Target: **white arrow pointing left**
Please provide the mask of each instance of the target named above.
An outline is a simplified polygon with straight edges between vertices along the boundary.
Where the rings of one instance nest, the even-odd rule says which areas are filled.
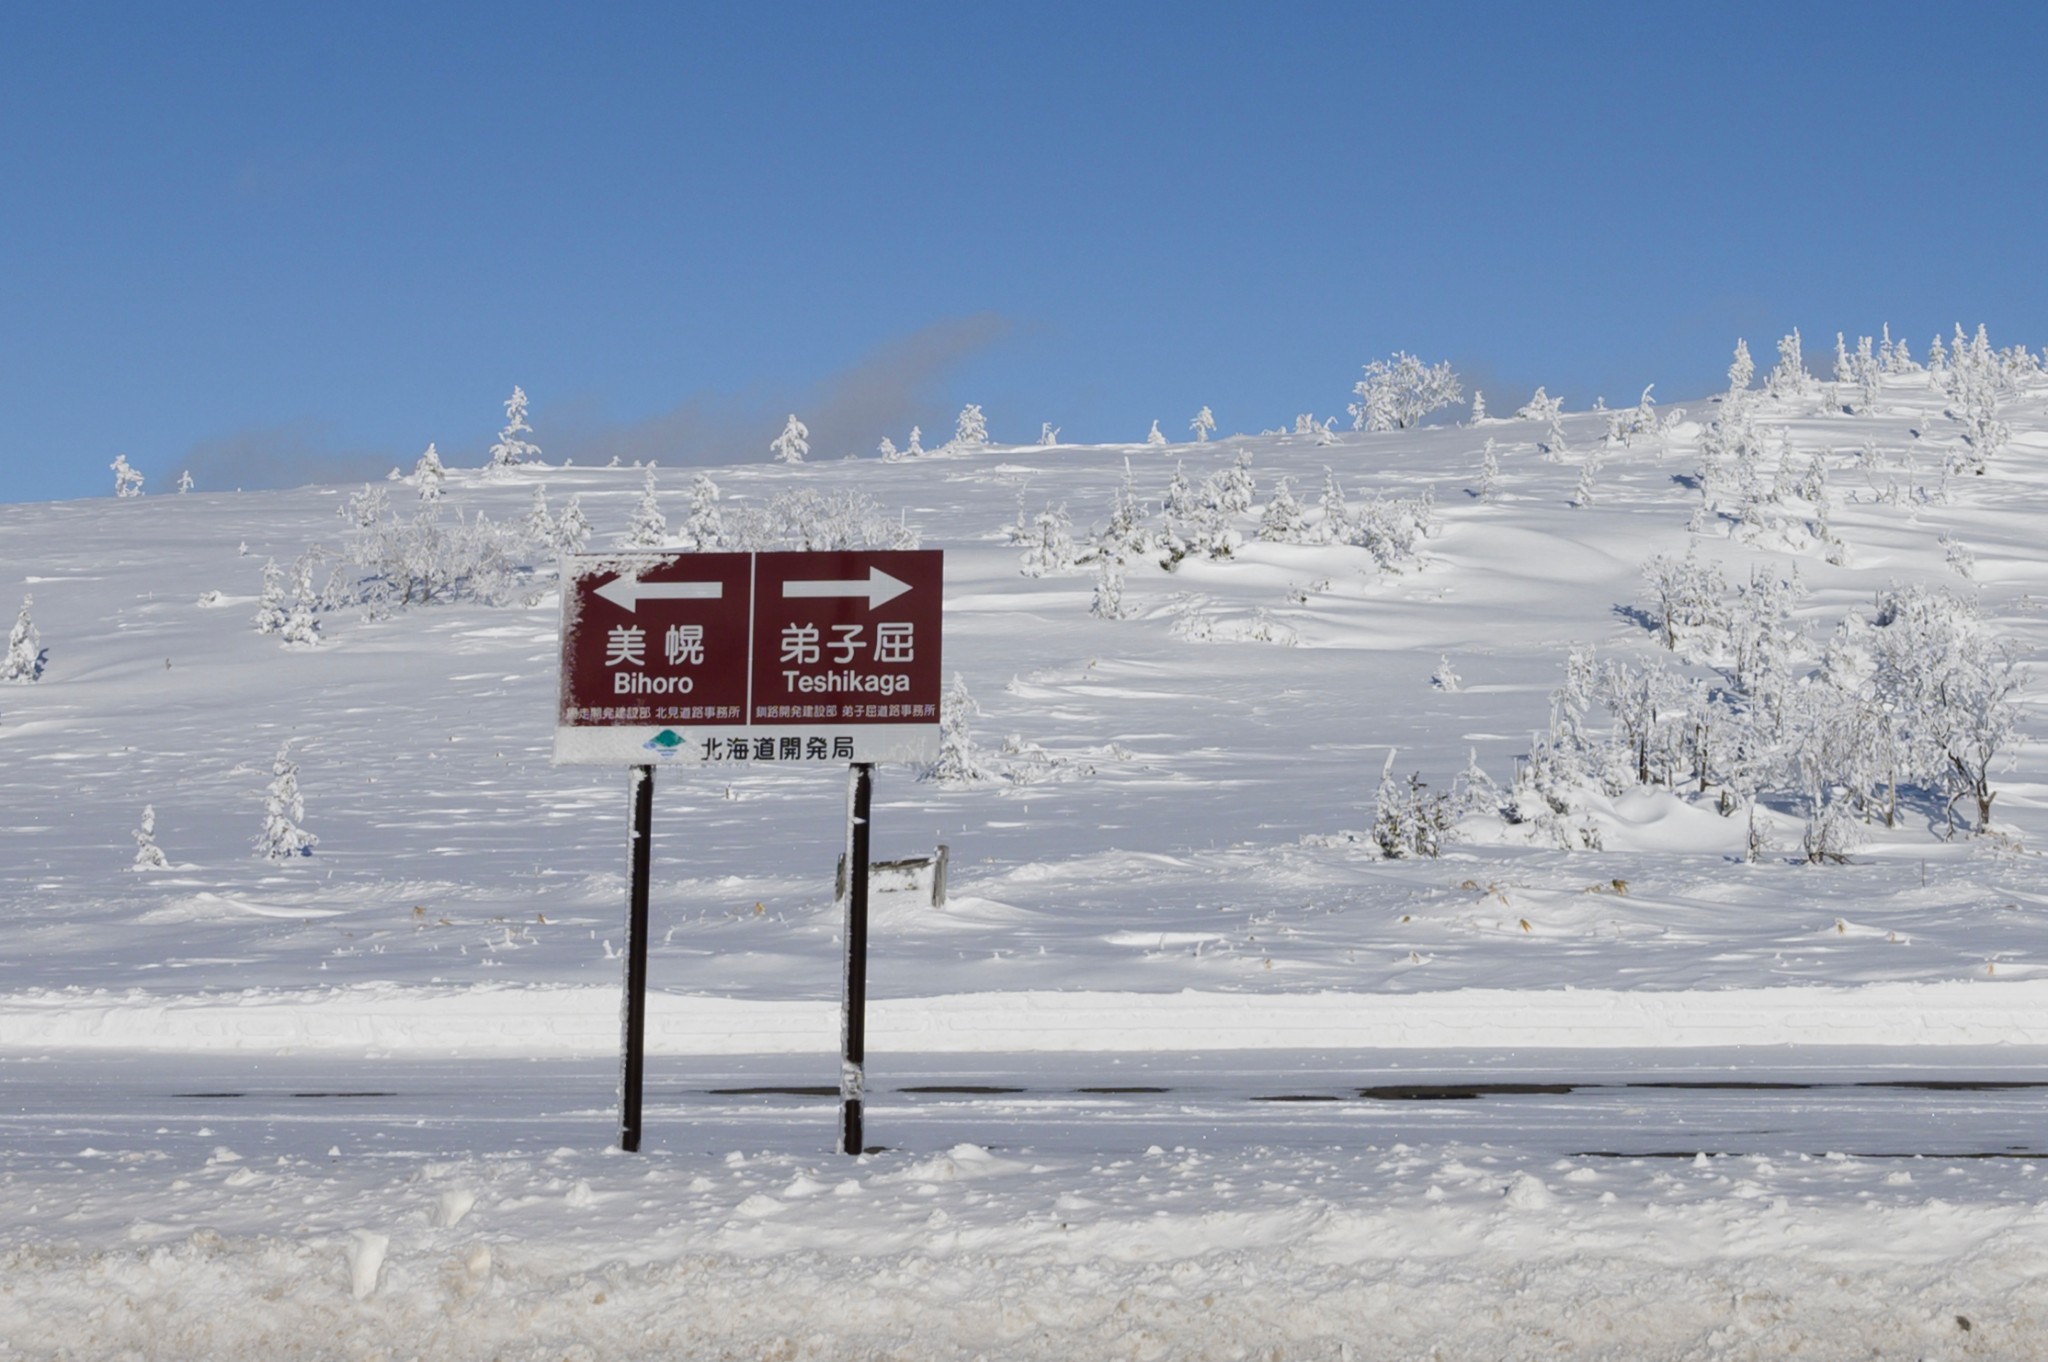
[[[714,600],[723,598],[723,583],[718,581],[704,582],[643,582],[627,574],[595,589],[594,594],[615,604],[629,612],[634,612],[640,600]]]
[[[868,579],[833,580],[829,579],[784,581],[783,594],[784,598],[823,597],[866,597],[871,611],[912,589],[910,585],[871,565]]]

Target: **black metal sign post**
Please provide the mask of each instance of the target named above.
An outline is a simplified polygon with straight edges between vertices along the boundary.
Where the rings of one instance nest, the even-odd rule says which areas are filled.
[[[863,1107],[870,825],[874,766],[868,762],[851,765],[848,801],[848,842],[846,860],[846,891],[845,962],[841,1037],[842,1043],[840,1092],[843,1109],[839,1153],[856,1156],[864,1152],[862,1112]]]
[[[631,832],[628,913],[624,959],[624,992],[622,1010],[622,1051],[620,1140],[623,1151],[637,1152],[641,1141],[649,918],[649,883],[651,863],[651,822],[654,770],[650,764],[630,767]]]

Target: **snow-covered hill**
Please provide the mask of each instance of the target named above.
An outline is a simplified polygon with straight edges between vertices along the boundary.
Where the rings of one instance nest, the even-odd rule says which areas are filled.
[[[1184,446],[958,446],[916,457],[711,468],[729,535],[810,505],[818,534],[889,523],[947,554],[946,669],[964,680],[981,780],[941,783],[885,767],[876,797],[878,856],[951,848],[951,901],[885,888],[874,907],[872,1069],[894,1081],[935,1054],[996,1056],[1041,1077],[1053,1053],[1298,1052],[1598,1048],[2041,1046],[2048,917],[2035,851],[2048,840],[2047,669],[2048,384],[2037,357],[1963,347],[1936,373],[1903,363],[1684,405],[1359,433],[1311,423]],[[34,1125],[34,1064],[301,1062],[591,1060],[615,1045],[625,852],[625,775],[551,764],[558,607],[549,552],[505,534],[505,571],[464,600],[393,608],[362,588],[369,540],[415,514],[415,483],[395,480],[381,512],[356,488],[176,494],[0,508],[0,585],[24,592],[47,662],[38,681],[0,686],[0,1057]],[[509,1279],[450,1227],[492,1227],[486,1206],[564,1195],[539,1161],[508,1181],[478,1174],[497,1138],[480,1118],[437,1131],[432,1151],[479,1208],[413,1231],[411,1190],[345,1169],[375,1263],[330,1214],[236,1212],[227,1259],[192,1234],[226,1213],[182,1160],[197,1135],[134,1135],[138,1202],[103,1192],[72,1229],[39,1214],[0,1217],[12,1277],[33,1260],[31,1294],[0,1297],[0,1337],[33,1356],[62,1347],[62,1328],[26,1322],[113,1273],[132,1303],[80,1356],[137,1344],[151,1291],[334,1290],[341,1317],[409,1247],[468,1267],[411,1267],[405,1307],[358,1337],[493,1291],[548,1296],[607,1272],[659,1297],[654,1263],[702,1252],[723,1293],[780,1271],[849,1291],[863,1241],[801,1193],[727,1172],[681,1121],[652,1133],[676,1180],[628,1188],[621,1166],[579,1163],[567,1197],[643,1197],[664,1233],[614,1244],[551,1219],[518,1232],[554,1238]],[[1569,1244],[1597,1214],[1526,1153],[1489,1172],[1451,1141],[1427,1157],[1474,1174],[1449,1203],[1413,1153],[1293,1155],[1292,1189],[1241,1212],[1217,1186],[1259,1178],[1260,1148],[1329,1140],[1276,1109],[1266,1133],[1175,1154],[1174,1192],[1205,1229],[1176,1250],[1128,1225],[1085,1246],[1020,1228],[1125,1198],[1146,1167],[1110,1127],[1005,1154],[932,1148],[870,1158],[846,1180],[752,1117],[779,1182],[867,1197],[900,1223],[927,1185],[999,1177],[1001,1193],[885,1235],[890,1271],[915,1277],[961,1252],[1021,1255],[1053,1334],[1086,1316],[1094,1354],[1195,1356],[1181,1305],[1114,1329],[1066,1298],[1065,1272],[1094,1272],[1129,1301],[1207,1288],[1266,1254],[1441,1288],[1463,1243],[1509,1235],[1590,1291]],[[770,1055],[783,1083],[832,1083],[839,949],[831,880],[845,830],[841,770],[664,766],[656,794],[653,1048],[673,1076],[723,1056]],[[1629,1217],[1597,1261],[1611,1270],[1652,1241],[1683,1276],[1776,1231],[1717,1195],[1818,1206],[1789,1242],[1874,1272],[1851,1213],[1865,1181],[1821,1165],[1688,1193],[1693,1241]],[[648,469],[529,466],[448,474],[441,526],[518,525],[541,486],[554,514],[573,497],[607,547],[634,521]],[[1957,1262],[2005,1235],[2001,1273],[2040,1249],[2027,1176],[2021,1166],[1962,1180],[1984,1202],[1967,1226],[1895,1189],[1886,1214]],[[1826,1328],[1781,1304],[1764,1330],[1749,1285],[1637,1347],[1626,1310],[1601,1325],[1621,1356],[1770,1355],[1764,1337],[1818,1346]],[[921,1335],[865,1316],[846,1349],[806,1341],[834,1325],[760,1306],[724,1341],[745,1355],[868,1356],[925,1343],[1002,1355],[1004,1332]],[[256,854],[274,760],[288,746],[315,849],[281,861]],[[62,1199],[84,1134],[6,1156],[10,1201]],[[256,628],[268,561],[310,584],[295,643]],[[1430,1340],[1345,1337],[1335,1323],[1280,1356],[1409,1356]],[[1452,1351],[1498,1352],[1499,1328],[1448,1312],[1434,1327]],[[695,470],[654,469],[663,511],[683,536]],[[1975,735],[1994,797],[1986,827],[1955,757]],[[307,1197],[317,1174],[280,1152],[270,1204]],[[1278,1325],[1257,1303],[1215,1338],[1251,1347]],[[1654,1201],[1663,1172],[1641,1163],[1599,1186]],[[1900,1278],[1921,1317],[1952,1331],[1939,1290]],[[132,869],[145,805],[167,866]],[[583,1110],[588,1159],[609,1139],[601,1089]],[[1483,1255],[1466,1263],[1487,1284],[1520,1269]],[[600,1355],[636,1346],[585,1317]],[[1656,1268],[1636,1266],[1622,1290],[1658,1291]],[[734,1223],[790,1229],[742,1244]]]

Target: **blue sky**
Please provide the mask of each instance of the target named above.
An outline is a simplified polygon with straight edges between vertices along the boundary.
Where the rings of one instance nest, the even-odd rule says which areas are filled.
[[[946,429],[962,401],[982,403],[996,439],[1030,441],[1048,419],[1074,441],[1139,440],[1155,417],[1177,439],[1204,403],[1227,433],[1342,412],[1362,362],[1400,349],[1451,362],[1502,409],[1541,382],[1571,403],[1696,396],[1719,384],[1738,335],[1763,355],[1794,325],[1823,366],[1835,333],[1891,326],[1921,351],[1934,330],[1987,323],[1995,343],[2046,344],[2039,64],[2048,27],[2038,7],[1887,5],[1065,5],[362,5],[10,6],[0,80],[0,501],[107,495],[117,452],[164,490],[188,466],[208,489],[378,475],[436,441],[449,463],[480,462],[518,382],[548,458],[761,459],[789,409],[812,422],[815,459]]]

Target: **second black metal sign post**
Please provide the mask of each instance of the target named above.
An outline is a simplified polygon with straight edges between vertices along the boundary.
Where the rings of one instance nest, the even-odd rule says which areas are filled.
[[[839,1153],[856,1156],[863,1152],[863,1115],[870,822],[874,765],[865,762],[851,765],[848,798],[848,831],[846,889],[845,962],[841,1035],[842,1043],[840,1090],[842,1113]]]

